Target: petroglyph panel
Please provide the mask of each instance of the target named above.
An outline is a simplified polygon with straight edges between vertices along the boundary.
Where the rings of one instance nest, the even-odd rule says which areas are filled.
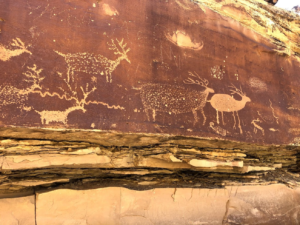
[[[270,54],[270,49],[274,49],[273,42],[242,26],[235,20],[221,15],[206,7],[186,0],[158,1],[141,0],[63,1],[54,0],[50,2],[33,0],[26,2],[20,0],[8,1],[0,0],[0,14],[5,20],[0,23],[0,99],[0,123],[1,127],[14,126],[71,129],[106,130],[110,131],[140,133],[158,133],[174,135],[191,136],[270,144],[292,143],[300,132],[300,92],[299,63],[292,57],[284,57],[278,53]],[[246,14],[242,13],[237,17],[245,19]]]

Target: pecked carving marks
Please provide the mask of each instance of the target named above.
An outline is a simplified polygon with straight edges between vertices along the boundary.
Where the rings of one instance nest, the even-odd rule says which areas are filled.
[[[217,122],[219,125],[219,116],[218,112],[221,112],[223,125],[224,125],[223,111],[224,112],[233,112],[234,124],[233,128],[235,129],[236,128],[236,124],[235,113],[236,113],[238,120],[238,125],[241,135],[243,132],[240,123],[240,119],[238,114],[238,110],[239,111],[244,108],[247,102],[251,102],[251,99],[244,94],[246,93],[243,93],[241,88],[239,89],[232,85],[233,86],[229,86],[234,89],[232,91],[231,89],[232,94],[236,94],[241,95],[239,96],[243,98],[240,101],[236,100],[232,97],[230,95],[224,94],[216,94],[211,98],[210,102],[212,106],[216,111],[217,115]]]
[[[172,85],[164,84],[146,84],[141,87],[141,93],[140,91],[142,102],[149,122],[150,120],[149,114],[148,110],[152,111],[153,121],[155,121],[156,111],[165,112],[171,114],[178,114],[192,112],[194,116],[194,126],[198,121],[197,110],[200,110],[204,118],[203,123],[205,125],[206,118],[203,109],[206,104],[206,101],[209,93],[213,93],[215,91],[212,89],[207,87],[208,81],[190,73],[190,75],[198,78],[200,80],[194,80],[190,78],[184,83],[189,84],[197,84],[206,88],[202,91],[195,90],[191,90],[181,86]]]
[[[17,48],[13,50],[11,50],[9,49],[4,47],[4,46],[0,44],[0,60],[4,61],[8,61],[9,59],[13,57],[18,56],[24,53],[32,54],[27,48],[23,42],[18,38],[14,39],[13,38],[13,43],[10,45]]]
[[[120,56],[115,60],[111,60],[102,55],[98,54],[90,53],[72,53],[74,54],[68,53],[66,54],[56,51],[55,52],[65,58],[68,65],[68,82],[71,76],[74,82],[74,72],[83,72],[89,74],[98,74],[106,76],[106,81],[112,83],[112,73],[117,67],[121,62],[122,60],[126,60],[129,63],[131,63],[127,55],[131,48],[125,49],[127,44],[123,44],[123,38],[121,41],[117,41],[120,47],[120,49],[117,47],[113,39],[111,44],[106,43],[110,46],[109,49],[114,51],[114,54]]]

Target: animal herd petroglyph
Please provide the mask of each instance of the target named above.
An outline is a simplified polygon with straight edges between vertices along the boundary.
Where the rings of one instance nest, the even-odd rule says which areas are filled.
[[[109,59],[100,54],[88,53],[63,53],[55,51],[59,55],[64,57],[67,67],[66,78],[62,80],[66,85],[67,89],[59,88],[64,93],[45,91],[41,84],[46,77],[41,75],[43,69],[38,69],[36,65],[29,67],[27,71],[22,74],[26,77],[23,80],[31,85],[24,89],[19,89],[12,86],[4,86],[1,88],[0,95],[3,99],[1,106],[12,104],[20,104],[27,111],[33,111],[39,114],[42,123],[47,125],[52,122],[63,123],[65,126],[68,122],[68,115],[72,112],[77,111],[86,112],[85,106],[89,104],[103,105],[112,109],[125,109],[120,106],[111,106],[106,103],[86,99],[98,88],[94,87],[88,91],[88,82],[85,89],[79,85],[80,95],[76,84],[73,89],[72,85],[76,83],[74,75],[75,72],[81,72],[94,75],[91,77],[92,84],[96,85],[99,79],[95,75],[106,75],[106,83],[112,83],[112,73],[123,60],[131,63],[127,54],[130,50],[122,38],[120,42],[117,38],[115,42],[112,38],[111,43],[107,43],[109,47],[118,57],[115,60]],[[242,90],[242,88],[238,88],[233,85],[229,86],[232,95],[236,94],[240,96],[242,100],[237,100],[228,94],[218,93],[215,94],[215,90],[210,87],[207,79],[201,77],[195,72],[188,72],[189,77],[183,80],[183,85],[176,85],[157,83],[149,83],[141,85],[139,89],[141,101],[148,121],[151,121],[156,122],[158,112],[165,113],[172,115],[187,113],[193,114],[193,124],[194,126],[199,122],[198,111],[200,111],[203,118],[201,125],[205,125],[207,118],[203,109],[209,101],[211,107],[216,110],[216,122],[220,125],[219,116],[221,112],[222,122],[224,126],[224,112],[230,112],[233,116],[233,129],[239,128],[240,134],[244,134],[238,112],[246,107],[246,103],[251,101]],[[71,106],[62,111],[56,110],[38,110],[24,104],[30,93],[34,94],[38,94],[42,97],[57,97],[62,100],[72,103]],[[20,39],[16,37],[11,45],[11,49],[0,44],[0,60],[7,61],[14,57],[25,53],[32,54]],[[218,134],[224,136],[229,132],[223,128],[216,125],[211,121],[208,127]],[[222,80],[224,72],[213,66],[210,72],[212,77]],[[261,121],[253,119],[251,123],[254,127],[254,134],[260,129],[264,136],[264,129],[257,124]],[[274,117],[278,124],[278,117],[275,116],[274,109],[270,100],[270,105]],[[256,80],[251,80],[251,89],[257,83]],[[200,88],[195,88],[190,85],[196,85]],[[62,73],[56,72],[62,78]],[[84,97],[78,98],[79,95]]]
[[[243,98],[239,101],[227,94],[214,94],[209,101],[207,100],[209,93],[214,93],[213,89],[208,87],[208,81],[202,78],[196,73],[189,72],[190,77],[183,82],[186,84],[195,84],[204,87],[204,90],[195,90],[180,86],[165,84],[148,84],[142,85],[140,93],[145,112],[150,122],[149,111],[152,111],[153,122],[158,111],[173,114],[178,114],[192,112],[194,116],[194,126],[198,121],[197,110],[200,110],[203,116],[203,126],[207,120],[204,112],[204,108],[207,102],[210,102],[212,107],[217,111],[217,122],[219,125],[219,112],[221,112],[223,125],[224,125],[224,119],[223,112],[233,112],[234,123],[233,128],[236,129],[236,120],[235,113],[238,120],[238,125],[241,134],[243,133],[238,112],[244,108],[247,102],[252,101],[242,91],[242,89],[238,89],[233,85],[229,86],[231,88],[231,94],[238,94]]]

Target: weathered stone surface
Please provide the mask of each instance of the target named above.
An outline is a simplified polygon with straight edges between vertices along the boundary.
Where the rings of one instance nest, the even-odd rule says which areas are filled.
[[[34,225],[35,223],[35,196],[27,196],[29,197],[9,198],[0,198],[0,224],[7,225]]]
[[[1,105],[2,127],[13,126],[72,129],[77,128],[84,129],[142,133],[154,133],[222,139],[265,144],[284,144],[297,143],[299,131],[298,71],[300,50],[298,34],[300,17],[268,5],[264,0],[237,2],[233,0],[228,1],[202,0],[143,1],[131,0],[104,0],[96,3],[92,1],[54,1],[48,2],[32,1],[28,4],[22,0],[10,1],[0,0],[0,16],[5,19],[0,23],[1,32],[0,37]]]
[[[300,211],[300,194],[299,190],[292,190],[283,185],[271,185],[255,187],[250,186],[238,187],[229,187],[225,189],[209,189],[177,188],[156,189],[144,191],[136,191],[123,188],[107,188],[85,191],[63,190],[58,190],[46,193],[41,193],[37,195],[37,224],[87,224],[91,225],[96,224],[195,224],[209,224],[213,225],[228,224],[259,224],[288,225],[299,224],[298,220]]]
[[[37,224],[100,224],[173,224],[288,224],[298,224],[299,191],[290,189],[299,187],[300,180],[299,171],[299,71],[300,48],[299,41],[299,16],[271,6],[265,0],[193,0],[151,1],[147,0],[57,1],[46,2],[33,0],[26,2],[20,0],[10,1],[0,0],[0,193],[2,197],[11,194],[37,193]],[[141,190],[141,192],[125,189],[124,187]]]

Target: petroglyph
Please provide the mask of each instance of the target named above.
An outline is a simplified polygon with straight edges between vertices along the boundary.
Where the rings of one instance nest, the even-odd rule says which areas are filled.
[[[184,48],[195,50],[197,51],[202,49],[204,45],[203,42],[197,43],[193,42],[190,37],[189,35],[188,35],[183,31],[176,30],[178,31],[174,32],[172,36],[169,34],[166,35],[166,37],[169,41],[178,46]]]
[[[217,116],[217,122],[219,125],[219,116],[218,112],[221,112],[222,118],[222,122],[224,126],[224,123],[223,112],[233,112],[234,124],[233,128],[235,129],[236,128],[236,124],[235,113],[236,113],[238,120],[238,125],[241,135],[243,132],[240,123],[240,119],[238,114],[238,110],[239,111],[244,108],[247,102],[251,102],[250,98],[245,95],[245,93],[243,93],[241,88],[239,89],[234,86],[235,85],[228,86],[234,89],[232,91],[231,89],[231,94],[237,94],[241,96],[242,98],[240,101],[236,100],[232,97],[230,95],[224,94],[217,94],[213,95],[210,101],[209,101],[214,109],[216,110]]]
[[[269,128],[270,131],[275,132],[279,131],[279,129],[271,128]]]
[[[206,118],[203,109],[206,104],[208,95],[210,93],[214,93],[213,89],[207,87],[209,82],[205,79],[202,79],[197,73],[193,74],[194,73],[189,72],[190,77],[183,82],[186,84],[195,84],[203,87],[206,89],[201,91],[188,89],[184,87],[175,85],[163,84],[146,84],[141,87],[141,99],[149,122],[150,120],[149,114],[148,110],[152,111],[153,121],[155,121],[156,113],[158,111],[167,113],[172,114],[178,114],[192,112],[194,116],[194,126],[198,121],[197,110],[200,110],[203,116],[203,125],[205,124]]]
[[[258,78],[254,77],[253,77],[249,79],[249,85],[253,91],[258,93],[265,92],[268,90],[267,85],[267,84]]]
[[[251,124],[254,126],[254,133],[256,134],[257,133],[257,129],[261,130],[263,136],[264,134],[264,129],[256,123],[260,123],[262,122],[258,119],[255,120],[252,120]]]
[[[221,69],[223,68],[220,66],[215,66],[211,68],[211,76],[216,79],[222,80],[225,73],[225,71]]]
[[[36,112],[40,115],[41,119],[41,123],[44,124],[48,124],[51,122],[61,122],[65,124],[67,124],[67,118],[69,114],[70,113],[77,110],[82,110],[84,113],[86,110],[80,106],[75,106],[69,108],[64,111],[49,111],[45,110],[40,112],[36,110],[34,111]]]
[[[96,90],[96,87],[93,87],[90,91],[86,90],[88,89],[88,84],[85,92],[82,86],[80,88],[84,97],[81,99],[79,99],[76,91],[74,90],[70,90],[73,94],[72,99],[75,99],[76,105],[68,108],[64,111],[51,111],[45,110],[41,111],[33,110],[36,112],[40,115],[42,125],[43,124],[48,124],[51,122],[60,122],[66,125],[67,123],[67,118],[70,113],[77,110],[80,110],[85,113],[86,111],[85,106],[87,103],[87,98],[90,94]],[[70,100],[67,98],[65,98],[65,100]],[[70,85],[67,87],[71,87]]]
[[[6,48],[2,45],[0,43],[0,60],[4,61],[8,61],[9,59],[13,57],[18,56],[24,53],[27,53],[31,55],[32,53],[28,50],[27,49],[28,45],[27,48],[24,43],[18,38],[14,39],[13,38],[13,43],[10,45],[16,48],[13,50],[9,50],[11,49]]]
[[[224,129],[219,126],[214,126],[214,123],[212,122],[210,122],[210,127],[213,131],[222,136],[226,136],[228,134],[226,133],[230,133],[228,131]]]
[[[272,114],[275,119],[277,124],[279,124],[279,120],[278,122],[279,119],[280,118],[275,116],[275,111],[273,107],[272,108],[272,103],[270,99],[269,98],[270,105],[271,111],[272,109]]]
[[[40,76],[42,69],[38,70],[35,64],[34,63],[33,67],[28,67],[27,66],[28,70],[22,74],[26,77],[25,81],[29,83],[32,83],[31,86],[25,89],[19,89],[13,86],[9,85],[1,86],[0,89],[0,99],[1,97],[2,101],[0,104],[0,106],[4,106],[14,104],[18,105],[18,108],[28,111],[28,107],[24,105],[25,101],[28,100],[28,95],[29,93],[33,93],[35,89],[41,89],[40,82],[45,78]]]
[[[112,44],[106,43],[110,46],[109,49],[114,51],[114,54],[120,56],[115,60],[111,60],[99,54],[89,53],[76,53],[72,54],[70,53],[64,54],[60,52],[56,51],[55,52],[65,58],[68,65],[68,70],[67,74],[68,76],[67,80],[70,81],[70,75],[74,82],[74,72],[83,72],[88,74],[99,75],[106,75],[106,82],[112,82],[112,73],[117,67],[121,62],[122,60],[126,60],[129,63],[131,63],[127,55],[131,48],[125,50],[127,43],[123,44],[123,39],[120,41],[116,40],[121,49],[120,51],[112,39]]]
[[[105,3],[102,5],[102,8],[105,14],[109,16],[119,15],[118,11],[113,7]]]

